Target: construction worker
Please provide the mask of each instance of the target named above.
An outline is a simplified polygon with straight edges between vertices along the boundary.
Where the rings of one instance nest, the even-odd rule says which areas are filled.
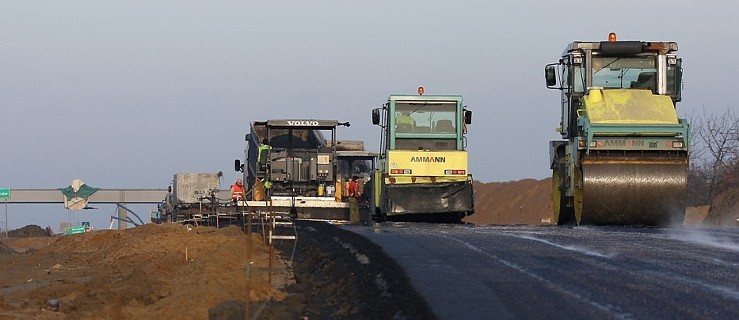
[[[348,177],[344,185],[343,192],[343,198],[344,200],[348,199],[349,196],[350,198],[350,193],[349,188],[352,180],[349,178]]]
[[[234,203],[236,203],[239,201],[243,201],[244,199],[244,188],[242,179],[237,179],[235,183],[231,186],[231,198]]]
[[[267,153],[271,148],[272,147],[268,144],[268,140],[266,138],[262,140],[262,142],[258,148],[258,159],[257,159],[260,166],[262,166],[266,164],[267,158]]]
[[[357,183],[358,190],[360,194],[360,197],[358,197],[358,204],[360,208],[367,208],[369,205],[369,200],[368,193],[365,192],[366,181],[364,176],[359,176]],[[371,219],[360,211],[360,220],[365,222]]]
[[[349,184],[348,191],[349,195],[348,198],[350,205],[350,223],[355,224],[360,223],[360,219],[358,199],[361,197],[361,193],[358,187],[357,179],[358,181],[358,176],[353,176]]]

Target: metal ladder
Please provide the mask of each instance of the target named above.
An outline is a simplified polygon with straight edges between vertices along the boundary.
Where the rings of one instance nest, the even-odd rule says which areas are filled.
[[[271,216],[269,220],[270,226],[268,233],[269,244],[272,244],[273,240],[297,240],[297,231],[294,223],[292,219],[284,219],[281,216],[279,222],[277,218],[280,215],[274,214],[268,214]],[[274,230],[275,230],[277,226],[283,226],[292,227],[293,235],[278,235],[274,234]]]
[[[267,220],[269,224],[267,242],[272,251],[274,240],[293,240],[293,246],[289,262],[291,265],[294,260],[295,253],[297,246],[297,230],[293,218],[289,217],[286,218],[276,213],[273,209],[272,204],[272,200],[268,198],[266,209],[267,207],[266,214]],[[292,227],[292,235],[277,235],[275,232],[277,226]]]

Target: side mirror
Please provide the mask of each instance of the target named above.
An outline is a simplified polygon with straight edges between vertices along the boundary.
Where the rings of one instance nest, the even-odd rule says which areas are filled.
[[[554,64],[550,64],[545,67],[545,75],[546,83],[547,87],[551,87],[556,86],[557,82],[556,73],[556,69]]]
[[[372,121],[373,125],[379,125],[380,123],[380,109],[378,108],[372,110]]]
[[[465,110],[464,113],[464,120],[465,124],[471,124],[472,122],[472,111],[468,110]]]
[[[242,171],[243,167],[239,159],[235,159],[234,163],[234,167],[235,171],[239,172]]]

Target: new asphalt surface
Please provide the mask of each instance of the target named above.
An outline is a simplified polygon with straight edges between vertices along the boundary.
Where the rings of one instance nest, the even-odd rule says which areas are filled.
[[[413,287],[423,298],[433,313],[440,319],[518,319],[527,318],[570,319],[739,319],[739,229],[579,227],[533,226],[484,226],[411,223],[382,223],[379,227],[351,225],[341,227],[373,241],[403,269]]]

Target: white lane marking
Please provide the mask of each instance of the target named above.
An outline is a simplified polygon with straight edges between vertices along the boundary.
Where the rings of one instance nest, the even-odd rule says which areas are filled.
[[[617,254],[616,252],[606,253],[602,253],[589,248],[578,246],[567,245],[563,245],[552,242],[548,240],[526,235],[519,235],[510,233],[506,233],[503,235],[510,236],[540,242],[548,245],[563,249],[580,253],[591,256],[610,259],[616,256]]]
[[[634,318],[634,315],[630,313],[622,313],[608,305],[604,305],[591,300],[576,293],[561,287],[545,278],[534,273],[517,264],[500,258],[493,254],[488,253],[477,247],[463,240],[446,236],[440,236],[442,237],[457,242],[470,249],[497,261],[509,267],[522,273],[527,276],[539,281],[543,283],[552,290],[572,297],[588,304],[596,308],[613,316],[617,319],[630,319]]]

